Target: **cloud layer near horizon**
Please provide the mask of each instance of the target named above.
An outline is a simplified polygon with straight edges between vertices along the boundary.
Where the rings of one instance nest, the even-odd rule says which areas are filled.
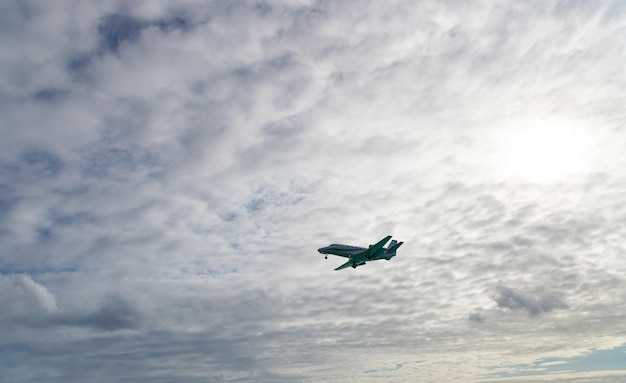
[[[611,349],[626,343],[623,332],[626,216],[624,123],[626,7],[620,2],[494,3],[414,2],[189,2],[25,2],[1,4],[0,107],[3,118],[0,145],[0,329],[0,381],[88,381],[270,382],[363,381],[469,381],[525,374],[536,360],[586,355],[591,349]],[[532,129],[550,131],[555,124],[566,128],[547,151],[565,157],[566,134],[577,139],[576,166],[533,180],[542,165],[517,174],[509,169],[510,153],[520,151],[529,164],[539,157],[540,144],[523,147],[517,137]],[[324,260],[315,249],[333,242],[366,246],[389,234],[406,242],[395,259],[334,273],[341,259]]]

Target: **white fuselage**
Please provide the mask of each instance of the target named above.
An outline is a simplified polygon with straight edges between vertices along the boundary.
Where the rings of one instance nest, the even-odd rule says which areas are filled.
[[[318,252],[325,254],[331,254],[341,256],[348,257],[359,254],[368,249],[367,248],[338,244],[332,244],[328,246],[318,249]]]

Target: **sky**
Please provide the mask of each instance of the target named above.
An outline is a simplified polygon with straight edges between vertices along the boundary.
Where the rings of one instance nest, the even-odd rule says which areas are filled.
[[[283,1],[133,1],[1,0],[0,11],[0,382],[365,382],[623,382],[626,378],[626,108],[626,1]],[[333,242],[365,247],[388,235],[405,242],[394,259],[334,272],[346,260],[316,252]]]

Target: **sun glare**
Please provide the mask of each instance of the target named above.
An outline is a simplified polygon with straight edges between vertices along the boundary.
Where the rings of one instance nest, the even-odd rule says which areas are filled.
[[[581,130],[574,124],[567,124],[560,121],[542,121],[523,125],[512,134],[507,147],[506,160],[507,172],[510,176],[521,177],[534,182],[550,182],[582,170],[584,150],[584,143]]]

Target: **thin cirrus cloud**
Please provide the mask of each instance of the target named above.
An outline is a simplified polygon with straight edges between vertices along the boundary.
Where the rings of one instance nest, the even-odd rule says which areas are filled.
[[[623,372],[606,362],[623,349],[624,267],[623,263],[625,146],[620,133],[624,124],[624,7],[620,1],[544,3],[359,2],[202,2],[187,0],[174,4],[158,1],[127,4],[116,2],[24,2],[1,6],[0,127],[0,329],[0,381],[107,381],[111,380],[205,382],[428,381],[579,380],[623,378]],[[366,246],[390,234],[405,243],[396,258],[334,273],[342,259],[324,259],[315,250],[332,242]]]

